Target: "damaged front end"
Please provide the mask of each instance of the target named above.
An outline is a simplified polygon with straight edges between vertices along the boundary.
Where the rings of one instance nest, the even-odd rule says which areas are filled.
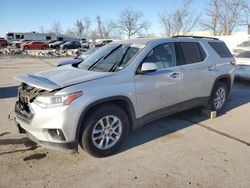
[[[52,92],[50,92],[46,90],[37,88],[24,83],[20,83],[22,84],[17,88],[17,92],[18,96],[15,106],[15,110],[16,118],[20,119],[21,121],[25,123],[30,124],[31,121],[33,117],[34,113],[32,110],[31,106],[30,108],[30,103],[34,101],[34,100],[37,96],[46,94]]]

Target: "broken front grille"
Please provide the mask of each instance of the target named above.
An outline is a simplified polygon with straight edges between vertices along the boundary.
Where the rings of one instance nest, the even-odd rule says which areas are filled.
[[[15,105],[15,110],[17,117],[26,123],[30,123],[31,120],[34,114],[31,111],[29,104],[34,101],[35,98],[40,95],[45,94],[50,92],[48,91],[31,86],[24,83],[22,83],[17,89],[18,95],[18,99]]]

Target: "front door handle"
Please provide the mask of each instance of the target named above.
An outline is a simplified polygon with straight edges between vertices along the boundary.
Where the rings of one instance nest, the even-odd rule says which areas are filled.
[[[211,66],[207,68],[208,71],[212,71],[216,69],[215,68],[214,66]]]

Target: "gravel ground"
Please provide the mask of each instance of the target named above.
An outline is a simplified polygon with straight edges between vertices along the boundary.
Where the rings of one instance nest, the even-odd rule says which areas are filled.
[[[38,146],[23,135],[18,134],[11,119],[13,114],[13,110],[18,82],[13,79],[15,75],[26,72],[34,72],[51,68],[57,64],[60,59],[48,59],[9,57],[0,56],[0,63],[0,169],[1,173],[0,180],[0,187],[80,187],[167,187],[236,187],[250,188],[250,113],[250,83],[244,82],[236,82],[233,88],[225,110],[217,119],[210,120],[200,114],[199,110],[189,110],[151,123],[132,133],[127,141],[117,154],[110,157],[100,159],[92,157],[80,149],[79,154],[69,154],[45,149]],[[10,113],[10,120],[7,118]]]

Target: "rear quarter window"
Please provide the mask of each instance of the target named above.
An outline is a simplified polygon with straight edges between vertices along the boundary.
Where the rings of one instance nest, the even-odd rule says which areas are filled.
[[[233,57],[233,56],[228,48],[224,42],[209,42],[209,44],[214,50],[221,58],[229,58]]]

